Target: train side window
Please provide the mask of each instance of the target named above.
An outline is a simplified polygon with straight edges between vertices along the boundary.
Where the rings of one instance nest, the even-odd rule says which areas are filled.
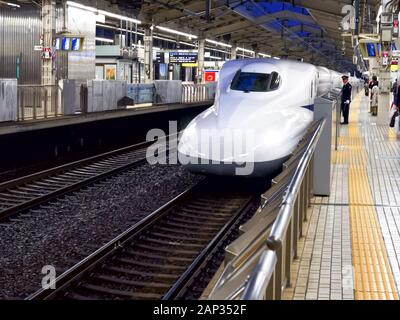
[[[274,71],[271,75],[271,83],[269,92],[270,91],[277,90],[279,87],[281,82],[281,78],[279,74],[275,72]]]
[[[231,84],[231,89],[237,91],[242,91],[247,93],[254,92],[266,92],[275,90],[279,88],[281,79],[278,73],[274,72],[270,74],[256,73],[238,71],[233,80]]]

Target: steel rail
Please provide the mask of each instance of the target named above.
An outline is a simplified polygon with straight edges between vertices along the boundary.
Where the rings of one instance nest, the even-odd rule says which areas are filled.
[[[9,181],[0,183],[0,197],[3,201],[2,206],[0,204],[0,221],[5,220],[22,212],[74,191],[81,189],[86,186],[123,171],[143,164],[146,160],[146,148],[156,142],[156,140],[140,143],[63,165]],[[168,148],[164,152],[170,151]]]

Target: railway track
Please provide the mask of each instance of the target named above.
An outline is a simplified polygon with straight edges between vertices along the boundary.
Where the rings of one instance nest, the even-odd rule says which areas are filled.
[[[95,182],[111,176],[123,171],[140,165],[146,162],[146,153],[147,149],[154,141],[138,144],[113,151],[40,172],[0,184],[0,222],[7,220],[13,219],[22,212],[74,191],[81,189],[86,186]]]
[[[251,213],[255,199],[259,199],[259,193],[239,192],[233,190],[226,190],[220,186],[210,187],[210,181],[205,179],[144,219],[59,277],[56,282],[57,290],[43,289],[28,298],[33,300],[62,299],[86,299],[90,300],[103,299],[176,299],[185,297],[185,291],[201,272],[208,272],[206,265],[218,250],[223,250],[226,240]]]

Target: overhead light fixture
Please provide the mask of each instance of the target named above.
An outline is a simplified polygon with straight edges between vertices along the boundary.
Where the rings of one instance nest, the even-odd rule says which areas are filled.
[[[139,35],[144,35],[144,33],[139,31],[135,32],[137,31],[131,30],[133,31],[124,28],[116,27],[103,24],[99,23],[96,23],[96,26],[102,27],[108,29],[124,32],[130,32],[135,33]]]
[[[208,58],[218,60],[222,60],[222,58],[221,57],[213,56],[210,55]]]
[[[268,54],[260,53],[258,54],[264,58],[271,58],[272,56]]]
[[[118,20],[122,20],[130,22],[137,24],[141,24],[141,21],[139,20],[117,14],[102,10],[97,9],[93,7],[86,6],[72,1],[67,1],[67,5],[73,7],[85,10],[91,12],[92,12],[98,15],[103,15],[109,17],[114,18]]]
[[[178,43],[185,45],[193,47],[197,47],[193,44],[181,41]]]
[[[379,8],[378,13],[376,18],[376,22],[380,23],[378,22],[380,22],[380,17],[383,11],[383,7],[382,4]]]
[[[246,53],[254,54],[255,52],[254,51],[243,48],[239,48],[239,47],[235,50],[237,51],[248,52]]]
[[[112,39],[103,38],[99,37],[96,37],[95,40],[98,41],[110,43],[114,43],[114,40]]]
[[[145,49],[144,45],[138,44],[132,44],[132,47],[136,48]],[[158,47],[153,47],[153,49],[152,47],[153,51],[162,51],[162,49]]]
[[[212,43],[212,44],[221,46],[225,47],[232,48],[232,45],[216,41],[210,39],[206,39],[206,42]]]
[[[195,35],[190,34],[174,30],[169,28],[158,26],[156,26],[157,29],[170,33],[180,35],[187,37],[191,39],[196,39],[199,38]]]
[[[20,8],[21,6],[17,4],[12,3],[3,1],[0,1],[0,3],[13,7]]]

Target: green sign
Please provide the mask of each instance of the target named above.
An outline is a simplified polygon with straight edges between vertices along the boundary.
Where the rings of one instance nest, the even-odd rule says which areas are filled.
[[[20,57],[17,57],[16,60],[16,77],[19,81],[20,77],[20,63],[21,61]]]

